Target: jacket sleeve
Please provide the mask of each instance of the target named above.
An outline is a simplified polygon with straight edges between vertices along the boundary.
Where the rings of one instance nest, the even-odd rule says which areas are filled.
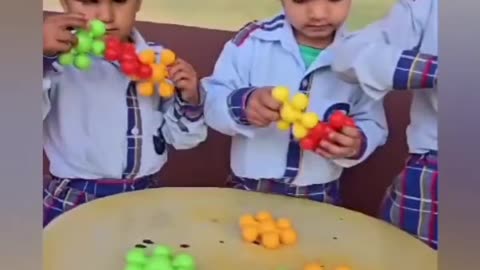
[[[200,93],[201,101],[199,105],[191,105],[183,101],[179,95],[162,104],[162,110],[164,115],[161,130],[163,136],[166,142],[178,150],[189,149],[194,148],[202,142],[206,140],[207,136],[207,127],[204,119],[203,110],[205,95],[201,90]]]
[[[363,137],[362,144],[360,152],[357,157],[346,159],[333,160],[337,165],[348,168],[356,165],[364,161],[380,146],[385,145],[388,135],[388,128],[383,104],[383,100],[374,100],[367,95],[362,93],[362,94],[357,103],[352,106],[351,116],[353,117],[357,126],[361,130]]]
[[[57,57],[51,57],[43,56],[43,68],[42,91],[42,119],[45,120],[47,116],[50,111],[51,107],[50,93],[55,86],[55,75],[59,72],[54,66],[55,61],[56,63]]]
[[[350,34],[342,39],[335,48],[335,59],[332,67],[334,71],[339,73],[341,78],[347,81],[360,84],[362,88],[367,94],[376,99],[381,99],[389,90],[422,89],[435,88],[437,80],[437,56],[422,53],[418,50],[424,30],[424,26],[418,18],[418,14],[427,18],[431,13],[420,12],[414,13],[414,9],[425,7],[413,6],[416,2],[408,0],[399,0],[385,18],[368,26],[364,29]]]
[[[178,90],[174,97],[168,100],[160,100],[160,110],[162,114],[159,131],[165,142],[171,145],[178,150],[190,149],[195,147],[207,139],[207,127],[205,123],[204,114],[205,93],[199,88],[200,103],[196,105],[189,104],[183,101]],[[148,43],[149,47],[157,52],[159,58],[161,51],[166,48],[158,44],[150,42]]]
[[[225,45],[217,61],[212,75],[203,79],[201,83],[206,92],[205,116],[207,124],[214,129],[224,134],[232,136],[237,135],[248,137],[254,136],[255,129],[250,124],[247,119],[245,114],[246,104],[249,96],[255,89],[249,82],[251,42],[246,42],[240,46],[229,40]]]

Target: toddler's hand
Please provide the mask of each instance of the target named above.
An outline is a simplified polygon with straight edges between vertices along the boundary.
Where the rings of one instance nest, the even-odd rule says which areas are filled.
[[[281,108],[282,104],[276,100],[272,96],[272,87],[263,87],[255,90],[251,93],[246,106],[246,116],[248,121],[253,125],[260,127],[265,127],[271,124],[271,123],[280,119],[280,115],[279,112]]]
[[[190,104],[195,104],[195,105],[200,103],[200,99],[198,85],[198,79],[197,74],[195,70],[192,65],[181,59],[177,59],[173,65],[168,68],[169,77],[180,92],[182,99],[186,102]]]
[[[69,51],[72,47],[77,41],[75,35],[71,33],[71,30],[78,28],[82,28],[85,29],[87,25],[87,21],[83,15],[79,14],[61,14],[59,15],[55,15],[49,16],[44,20],[43,27],[43,54],[47,56],[52,56],[56,54],[65,52]]]
[[[349,127],[347,126],[342,129],[341,133],[337,132],[332,132],[327,140],[323,140],[315,151],[317,153],[324,157],[329,159],[333,159],[352,158],[357,156],[361,150],[362,143],[363,137],[362,132],[356,127]]]

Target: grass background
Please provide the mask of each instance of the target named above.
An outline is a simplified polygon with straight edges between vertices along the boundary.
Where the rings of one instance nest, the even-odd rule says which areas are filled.
[[[281,10],[280,0],[173,0],[143,0],[143,4],[142,9],[138,15],[138,20],[165,23],[169,23],[207,28],[226,30],[236,30],[249,21],[256,19],[268,18]],[[352,30],[360,28],[386,14],[396,0],[352,0],[353,7],[349,21],[349,25]],[[44,10],[53,11],[57,11],[61,10],[58,0],[43,0]]]

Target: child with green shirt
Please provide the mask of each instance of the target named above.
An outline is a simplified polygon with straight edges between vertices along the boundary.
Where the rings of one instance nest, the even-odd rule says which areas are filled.
[[[207,125],[216,130],[232,137],[231,162],[232,176],[229,183],[232,187],[246,190],[273,193],[336,204],[340,204],[339,178],[344,168],[350,167],[362,162],[387,139],[387,129],[382,102],[373,100],[361,91],[359,85],[341,81],[330,69],[334,56],[332,49],[345,32],[343,26],[349,12],[351,0],[283,0],[283,13],[271,19],[247,24],[234,38],[226,43],[212,75],[202,80],[201,85],[207,93],[204,112]],[[277,86],[286,86],[293,94],[304,93],[310,100],[307,111],[315,113],[321,121],[327,122],[335,112],[342,111],[355,120],[355,126],[347,126],[329,133],[314,150],[303,150],[294,135],[295,127],[286,132],[278,129],[276,123],[280,118],[281,103],[272,97],[272,89]]]

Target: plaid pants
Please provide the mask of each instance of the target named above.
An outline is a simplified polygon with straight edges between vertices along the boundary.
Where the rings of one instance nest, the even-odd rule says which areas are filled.
[[[434,249],[438,249],[438,173],[437,152],[431,152],[426,154],[412,154],[407,161],[404,169],[388,189],[382,204],[381,213],[381,218],[388,222],[413,235],[426,243]]]
[[[265,179],[257,180],[234,176],[230,176],[227,182],[227,186],[232,188],[250,191],[283,195],[300,198],[304,198],[315,201],[337,205],[341,205],[340,186],[339,181],[337,180],[323,184],[317,184],[306,186],[297,186],[290,184],[281,182],[271,179]]]
[[[62,179],[54,177],[43,191],[43,225],[44,227],[54,219],[65,212],[70,210],[82,204],[86,203],[95,199],[131,191],[146,189],[152,187],[153,183],[153,176],[148,176],[137,179],[120,180],[106,179],[94,180],[72,179]]]

